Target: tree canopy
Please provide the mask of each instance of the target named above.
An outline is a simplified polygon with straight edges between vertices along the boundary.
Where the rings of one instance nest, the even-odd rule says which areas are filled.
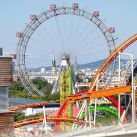
[[[33,79],[32,81],[35,86],[44,93],[44,96],[34,95],[30,96],[28,92],[24,87],[25,86],[23,86],[21,81],[17,81],[13,82],[11,86],[9,88],[9,97],[18,98],[28,98],[38,100],[46,101],[55,100],[59,99],[59,93],[57,93],[51,94],[52,86],[52,85],[45,80],[41,79]]]

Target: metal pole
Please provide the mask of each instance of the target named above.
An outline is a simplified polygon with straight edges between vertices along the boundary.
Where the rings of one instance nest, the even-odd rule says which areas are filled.
[[[86,126],[87,125],[89,125],[89,102],[90,101],[86,100],[85,113]]]
[[[132,94],[131,92],[132,96],[132,124],[136,123],[135,122],[135,98],[134,87],[134,83],[133,70],[133,55],[131,55],[131,77],[132,83],[131,84],[132,90]]]
[[[95,99],[95,103],[94,116],[94,128],[96,125],[96,111],[97,103],[96,102],[97,98]]]
[[[94,128],[96,125],[96,114],[97,102],[97,98],[95,98],[95,102],[94,115]],[[97,77],[96,90],[97,92],[98,89],[98,79]]]
[[[119,87],[121,84],[121,67],[120,62],[121,64],[120,60],[121,62],[121,56],[120,55],[121,53],[119,51]],[[118,122],[120,122],[120,93],[118,96]]]
[[[47,126],[46,115],[45,110],[45,106],[43,106],[43,108],[44,120],[43,118],[44,128],[47,136]]]
[[[91,119],[90,106],[89,107],[89,111],[88,109],[89,113],[89,127],[91,128],[92,127],[91,122],[92,119]]]
[[[136,110],[135,106],[136,108],[135,99],[134,85],[134,81],[133,70],[134,70],[133,65],[133,55],[132,54],[122,53],[120,54],[124,55],[129,56],[131,60],[131,82],[132,80],[131,85],[132,93],[131,91],[132,105],[132,124],[136,123],[135,122],[136,116]]]

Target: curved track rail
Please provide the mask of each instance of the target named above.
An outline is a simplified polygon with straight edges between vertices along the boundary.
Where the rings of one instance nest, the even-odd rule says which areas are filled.
[[[43,102],[32,104],[23,105],[10,107],[9,108],[10,111],[15,111],[24,109],[29,108],[33,108],[42,106],[52,103],[61,102],[59,100],[55,100],[53,101]]]
[[[59,102],[59,100],[57,100],[53,101],[43,102],[32,104],[23,105],[10,107],[9,108],[10,111],[15,111],[24,109],[29,108],[33,108],[43,106],[48,104],[53,103]],[[112,96],[107,96],[109,97],[105,97],[112,102],[116,108],[117,110],[118,108],[118,101]],[[82,94],[81,95],[89,91],[87,90],[83,91],[81,91],[75,95],[77,95],[80,94],[78,95]],[[122,114],[124,110],[123,109],[121,105],[120,107],[120,113]]]
[[[65,113],[66,108],[70,102],[71,103],[72,103],[85,100],[89,100],[94,98],[107,97],[111,100],[113,100],[115,102],[113,97],[111,96],[114,95],[124,93],[131,92],[131,90],[130,86],[117,87],[117,88],[108,89],[96,91],[91,91],[94,89],[96,82],[97,78],[99,78],[106,69],[111,63],[119,54],[119,52],[121,52],[129,46],[134,42],[137,40],[137,34],[136,34],[130,38],[123,43],[113,51],[109,57],[108,57],[104,63],[97,72],[94,78],[89,87],[89,91],[87,91],[83,93],[82,92],[78,94],[71,96],[67,97],[66,100],[63,105],[62,105],[58,114],[58,116],[55,121],[57,121],[57,118],[59,123],[59,118],[60,120],[63,114],[64,111]],[[119,104],[115,103],[116,106]],[[66,121],[68,120],[66,119],[65,119]],[[30,122],[32,125],[31,121]],[[59,130],[60,130],[60,129],[56,129]],[[59,126],[57,127],[59,128]]]
[[[119,87],[113,88],[102,90],[89,92],[85,92],[84,94],[69,96],[66,98],[66,100],[63,105],[62,105],[60,110],[58,114],[59,116],[63,116],[62,115],[66,108],[69,103],[80,102],[80,101],[89,100],[97,98],[110,96],[119,94],[124,93],[130,93],[131,91],[131,87],[129,86],[122,86],[124,87]]]
[[[63,116],[63,114],[66,110],[66,109],[70,103],[78,102],[80,101],[89,100],[97,98],[111,96],[123,93],[130,93],[131,91],[131,87],[129,86],[122,86],[124,87],[119,87],[108,89],[96,91],[88,92],[86,92],[83,94],[70,96],[66,98],[66,100],[61,107],[58,113],[58,117],[57,115],[58,118]],[[56,131],[60,131],[60,126],[59,128],[60,122],[56,122],[55,127]]]
[[[91,92],[91,90],[93,94],[92,94],[90,95],[93,97],[92,95],[93,95],[95,94],[93,93],[97,93],[95,92],[92,91],[96,88],[95,87],[97,79],[99,79],[101,76],[103,72],[104,72],[114,59],[116,59],[116,58],[119,54],[121,52],[129,46],[134,42],[137,40],[137,34],[134,35],[128,39],[114,50],[105,61],[101,67],[100,67],[95,76],[90,84],[89,88],[89,92]],[[68,104],[69,103],[65,101],[63,105],[62,105],[58,114],[58,117],[62,115],[63,115],[63,113],[65,110]],[[55,123],[57,124],[55,125],[57,130],[61,130],[59,128],[59,123]],[[75,95],[78,97],[76,97],[77,101],[79,101],[83,99],[81,98],[80,100],[79,95]],[[86,94],[82,94],[85,95],[85,100],[89,98],[90,97]],[[110,96],[114,95],[113,93],[108,96]],[[115,98],[110,97],[111,100],[112,98],[112,100]],[[121,90],[118,94],[122,93]],[[104,96],[101,97],[106,97],[105,95],[106,95],[105,93],[104,95]],[[97,99],[100,96],[96,96]],[[115,102],[117,106],[118,106],[117,102]],[[75,100],[75,99],[70,98],[70,99]],[[122,112],[121,106],[120,109]],[[99,94],[103,94],[104,93],[101,93]],[[89,94],[91,93],[87,93]]]
[[[47,122],[54,122],[52,121],[57,122],[55,121],[60,122],[65,122],[74,123],[79,125],[83,125],[84,126],[86,122],[84,120],[76,118],[72,117],[73,118],[63,117],[59,118],[55,117],[46,117]],[[43,117],[35,117],[37,118],[32,118],[24,120],[18,121],[14,123],[14,128],[18,128],[24,126],[34,124],[43,122]],[[113,114],[117,116],[118,116],[118,112],[115,110],[111,108],[104,106],[97,106],[97,110],[103,110]],[[94,111],[94,107],[91,107],[90,110],[90,112],[93,112]],[[83,115],[82,117],[84,117],[84,112]]]
[[[116,110],[106,106],[97,106],[96,110],[99,110],[108,112],[116,116],[118,116],[118,112]],[[90,112],[94,112],[95,108],[94,107],[90,107]],[[85,117],[85,113],[83,113],[82,116],[83,119]]]
[[[49,122],[54,122],[52,121],[57,122],[57,121],[60,122],[65,122],[74,123],[79,125],[83,125],[84,127],[85,122],[86,121],[82,120],[72,117],[71,118],[65,117],[59,117],[61,118],[53,117],[46,117],[46,121]],[[20,121],[14,123],[14,128],[18,128],[24,126],[34,124],[43,122],[44,118],[42,117],[35,117],[37,118],[33,118]]]
[[[103,72],[104,72],[114,59],[116,59],[116,58],[119,54],[119,52],[123,52],[124,48],[125,49],[129,46],[134,42],[137,40],[137,34],[134,35],[128,39],[114,50],[105,61],[101,67],[100,67],[95,76],[90,84],[89,89],[90,93],[95,87],[97,79],[99,79]]]

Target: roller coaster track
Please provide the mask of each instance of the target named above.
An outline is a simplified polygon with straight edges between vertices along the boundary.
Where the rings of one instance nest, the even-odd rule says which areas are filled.
[[[130,93],[131,91],[131,87],[129,86],[124,86],[120,87],[112,88],[108,89],[95,91],[89,92],[90,91],[83,93],[85,94],[81,94],[70,96],[67,97],[63,105],[62,105],[58,114],[58,116],[62,116],[62,115],[69,103],[80,102],[80,101],[89,100],[102,97],[107,97],[123,93]]]
[[[10,111],[15,111],[24,109],[29,108],[33,108],[42,106],[52,103],[60,102],[60,100],[55,100],[53,101],[43,102],[32,104],[22,105],[10,107],[9,108]]]
[[[111,63],[119,54],[119,52],[123,52],[123,50],[127,48],[129,46],[134,42],[137,40],[137,34],[134,35],[128,39],[114,50],[105,61],[101,67],[100,67],[95,76],[90,84],[89,89],[90,93],[95,87],[97,79],[99,79],[102,74],[107,68]]]
[[[59,117],[61,118],[53,117],[46,117],[46,121],[49,122],[54,122],[52,121],[57,122],[55,121],[61,122],[65,122],[74,123],[79,125],[83,125],[84,127],[85,122],[86,121],[82,120],[72,117],[71,118],[69,117],[70,118],[66,117]],[[41,117],[35,117],[37,118],[32,118],[24,120],[19,121],[14,123],[14,128],[18,128],[24,126],[32,124],[40,123],[44,121],[42,120],[45,118]]]
[[[39,107],[52,103],[59,102],[59,100],[55,100],[53,101],[43,102],[32,104],[22,105],[10,107],[9,108],[10,111],[15,111],[24,109],[28,108],[32,108]],[[105,97],[112,102],[113,102],[114,106],[118,109],[118,101],[112,96],[107,96],[109,97]],[[84,91],[81,91],[75,95],[79,95],[78,94],[80,95],[81,93],[81,95],[89,91],[87,90],[82,90]],[[123,109],[121,105],[120,107],[120,113],[122,114],[124,110]]]
[[[94,93],[90,95],[92,96],[87,96],[91,93],[81,95],[82,96],[78,95],[73,99],[72,98],[71,96],[70,99],[73,100],[78,99],[76,100],[79,101],[83,99],[81,97],[84,95],[85,95],[85,99],[89,99],[95,95],[97,99],[99,96],[98,97],[99,93],[97,93],[99,91],[94,92],[96,91],[93,92],[93,91],[95,88],[97,80],[98,79],[100,78],[103,72],[104,72],[114,59],[116,59],[116,58],[119,54],[121,52],[129,46],[134,42],[137,40],[137,34],[134,35],[128,39],[114,50],[105,61],[102,66],[101,66],[92,80],[92,81],[89,86],[89,92],[90,92]],[[64,102],[64,103],[61,107],[58,113],[58,117],[59,116],[63,115],[63,113],[65,110],[68,104],[68,102]],[[59,123],[56,123],[55,128],[56,126],[57,130],[61,130],[59,128]],[[104,95],[106,95],[105,92],[104,93],[100,93],[100,94],[104,94],[102,97],[108,97],[106,96]],[[123,92],[120,88],[119,90],[120,92],[116,94],[119,94]],[[112,92],[116,93],[114,88],[113,92],[112,90],[109,92]],[[114,95],[113,93],[109,95],[110,96]],[[110,99],[115,99],[111,97],[110,97]],[[121,109],[120,111],[122,112],[121,106],[120,108]],[[116,103],[115,101],[116,105],[118,105],[117,102]]]
[[[85,121],[82,120],[77,118],[72,118],[74,117],[71,118],[62,116],[62,114],[66,109],[70,102],[71,103],[86,100],[84,99],[89,100],[102,97],[106,97],[111,95],[115,95],[117,94],[131,92],[131,90],[130,86],[123,86],[125,87],[120,87],[108,89],[96,91],[90,92],[85,92],[84,94],[80,94],[67,97],[65,102],[64,103],[61,107],[62,113],[60,110],[60,114],[59,112],[58,117],[46,117],[47,121],[62,122],[67,122],[79,124],[85,124]],[[36,117],[38,118],[33,118],[25,120],[19,121],[20,122],[15,122],[14,127],[15,128],[16,128],[27,125],[32,124],[39,123],[43,122],[43,117]],[[16,110],[21,110],[19,109],[25,108],[20,106]],[[41,105],[46,104],[46,102],[42,103],[44,104],[41,103]],[[29,105],[25,105],[26,108],[30,106]],[[33,106],[35,105],[31,105],[31,107]],[[61,131],[59,130],[58,130],[56,131]],[[39,105],[40,107],[40,102]],[[37,105],[38,107],[38,104]]]
[[[115,88],[108,89],[96,91],[94,90],[96,83],[97,80],[107,68],[111,63],[119,54],[119,52],[121,52],[129,46],[134,42],[137,40],[137,34],[135,34],[123,43],[113,51],[105,61],[101,67],[100,67],[95,76],[90,84],[89,89],[89,91],[85,91],[72,96],[67,97],[65,101],[61,107],[58,113],[58,115],[54,120],[56,121],[62,118],[63,112],[65,112],[66,109],[69,103],[72,103],[80,101],[89,100],[96,98],[105,97],[107,97],[110,101],[111,99],[117,108],[118,104],[115,98],[111,96],[118,94],[124,93],[128,93],[132,91],[131,90],[130,86],[117,87]],[[121,107],[121,114],[123,109]],[[67,117],[65,120],[67,121]],[[30,122],[32,125],[31,121],[30,119]],[[35,122],[32,123],[36,123],[36,120]],[[60,129],[56,129],[59,130],[61,130]],[[59,126],[57,127],[59,128]]]
[[[89,92],[90,91],[83,93],[85,94],[81,94],[70,96],[68,96],[63,104],[60,109],[58,113],[58,117],[57,115],[58,118],[63,116],[63,114],[65,111],[67,107],[70,103],[78,102],[86,100],[89,100],[102,97],[107,97],[123,93],[130,93],[131,91],[131,87],[129,86],[121,86],[123,87],[119,87],[107,89],[95,91]],[[55,129],[56,131],[60,131],[60,126],[59,128],[60,123],[58,120],[55,124]]]
[[[72,117],[73,118],[63,117],[59,118],[55,117],[46,117],[46,121],[49,122],[55,121],[64,122],[74,123],[80,125],[81,123],[84,127],[84,125],[86,122],[80,119],[79,119]],[[33,124],[44,122],[42,121],[44,120],[43,117],[35,117],[37,118],[32,118],[24,120],[18,121],[14,123],[14,128],[17,128],[28,125]],[[98,105],[97,110],[104,110],[113,114],[117,116],[118,116],[118,112],[115,110],[111,108],[104,106],[99,106]],[[93,112],[94,111],[94,107],[91,107],[90,110],[90,112]],[[85,114],[83,112],[83,118]]]
[[[107,96],[106,98],[113,103],[117,110],[118,110],[118,101],[112,96]],[[77,93],[76,94],[76,95],[81,94],[81,95],[85,93],[86,92],[88,92],[88,90],[84,90],[82,91],[81,91]],[[120,104],[120,112],[121,116],[124,110],[122,106]]]

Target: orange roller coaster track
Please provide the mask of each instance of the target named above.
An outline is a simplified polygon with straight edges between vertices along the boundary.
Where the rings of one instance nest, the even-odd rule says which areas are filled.
[[[89,100],[102,97],[106,97],[119,94],[124,93],[130,93],[131,91],[131,87],[129,86],[123,86],[121,87],[111,88],[109,89],[101,90],[90,92],[85,92],[84,94],[80,94],[67,97],[63,105],[62,105],[58,114],[58,117],[62,116],[62,114],[65,110],[68,104],[71,103],[77,102],[80,101]]]
[[[131,87],[129,86],[123,86],[121,87],[111,88],[109,89],[101,90],[90,92],[85,92],[84,94],[76,95],[71,96],[67,97],[66,101],[71,102],[76,102],[85,100],[89,100],[97,98],[110,96],[118,94],[131,92]]]
[[[72,103],[85,100],[85,99],[88,100],[96,98],[105,97],[112,95],[114,95],[122,93],[126,93],[131,92],[131,90],[130,86],[123,86],[125,87],[120,87],[108,89],[96,91],[90,92],[85,92],[84,94],[80,94],[67,97],[61,108],[62,112],[60,110],[60,114],[58,114],[58,117],[46,117],[47,121],[62,122],[67,122],[79,124],[85,124],[85,121],[81,120],[77,118],[72,117],[70,118],[71,117],[66,117],[62,116],[62,113],[65,111],[66,107],[70,104],[68,103]],[[20,122],[15,122],[14,127],[15,128],[21,127],[26,125],[38,123],[43,122],[43,117],[36,117],[38,118],[33,118],[25,120],[19,121]]]
[[[121,52],[134,42],[137,40],[137,34],[134,35],[127,40],[114,50],[105,61],[103,65],[100,67],[95,76],[93,79],[94,80],[90,83],[89,90],[90,91],[85,91],[85,92],[81,94],[77,94],[72,96],[67,97],[65,101],[61,107],[59,111],[58,115],[56,119],[61,119],[62,115],[69,103],[74,102],[80,101],[94,99],[92,98],[108,97],[114,95],[123,93],[127,93],[131,92],[131,90],[130,86],[126,86],[114,88],[102,90],[97,91],[93,91],[96,83],[97,78],[100,78],[101,75],[111,63],[119,54],[119,52]],[[37,122],[32,120],[34,122],[32,123],[37,123]],[[67,117],[64,121],[66,120],[66,122],[68,118]],[[52,119],[56,121],[58,120]],[[30,122],[32,125],[31,121]]]
[[[89,89],[90,93],[94,88],[96,83],[97,78],[100,78],[101,75],[111,63],[119,54],[119,52],[121,52],[129,46],[134,42],[137,40],[137,34],[134,35],[128,39],[114,50],[105,61],[101,67],[100,67],[95,76],[90,84]]]
[[[73,123],[84,126],[85,122],[84,120],[81,120],[77,118],[71,117],[72,118],[68,117],[63,117],[59,118],[55,117],[46,117],[46,121],[49,122],[54,122],[52,121],[56,122],[54,121],[62,122],[66,122]],[[35,117],[37,118],[33,118],[20,121],[14,123],[14,128],[18,128],[24,126],[32,124],[40,123],[43,122],[43,117]]]
[[[53,101],[43,102],[32,104],[23,105],[10,107],[9,108],[10,111],[15,111],[24,109],[29,108],[33,108],[42,106],[52,103],[60,102],[60,100],[55,100]]]

